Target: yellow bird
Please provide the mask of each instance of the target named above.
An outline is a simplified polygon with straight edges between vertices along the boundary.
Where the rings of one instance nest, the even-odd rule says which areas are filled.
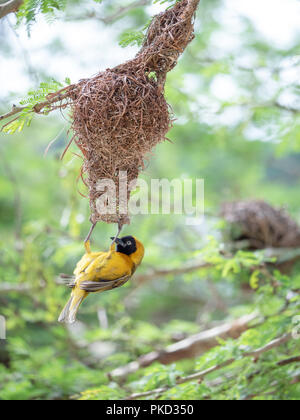
[[[122,286],[131,278],[137,268],[141,263],[144,256],[144,245],[132,236],[126,236],[122,238],[110,238],[115,239],[108,252],[104,252],[92,253],[90,247],[90,243],[86,242],[86,253],[79,262],[74,272],[74,276],[68,285],[73,289],[71,297],[62,312],[58,320],[59,322],[72,323],[76,322],[76,315],[83,300],[87,297],[89,293],[101,292]]]

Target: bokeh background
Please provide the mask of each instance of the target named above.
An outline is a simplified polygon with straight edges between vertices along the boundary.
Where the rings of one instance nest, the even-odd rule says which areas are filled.
[[[59,272],[71,273],[83,252],[83,240],[89,228],[89,208],[84,186],[77,179],[81,164],[73,146],[61,162],[60,156],[70,137],[67,112],[35,118],[30,127],[11,135],[0,133],[0,312],[7,320],[7,340],[0,343],[0,399],[63,399],[83,397],[89,399],[118,399],[133,392],[146,391],[160,385],[171,385],[179,373],[188,374],[203,366],[203,361],[192,358],[167,367],[158,363],[140,369],[122,382],[106,374],[154,350],[160,351],[168,345],[191,335],[257,310],[265,310],[254,291],[248,290],[249,276],[246,272],[233,272],[215,269],[175,271],[203,259],[212,248],[221,249],[224,223],[219,216],[221,204],[226,201],[259,198],[279,207],[284,206],[296,220],[300,221],[299,187],[300,181],[299,77],[300,73],[300,3],[296,0],[202,0],[196,18],[196,37],[167,79],[166,96],[177,119],[169,135],[173,143],[165,142],[157,147],[142,177],[148,182],[153,178],[204,178],[206,219],[201,226],[187,226],[185,216],[137,215],[123,232],[136,235],[146,246],[146,256],[137,278],[122,288],[100,295],[90,296],[81,309],[78,323],[71,328],[57,324],[58,315],[70,292],[57,282]],[[43,81],[52,79],[62,81],[67,77],[74,82],[131,58],[138,50],[138,45],[125,45],[133,32],[142,30],[152,16],[170,4],[145,1],[131,8],[132,1],[91,1],[71,0],[66,2],[66,9],[49,13],[38,12],[34,22],[21,17],[16,27],[16,16],[10,15],[0,21],[0,108],[3,114]],[[174,388],[161,398],[203,398],[208,395],[223,399],[247,397],[243,366],[236,382],[224,389],[195,384]],[[265,383],[255,384],[259,397],[299,399],[299,384],[290,385],[287,376],[300,375],[289,367],[277,374],[278,386],[270,390]],[[262,345],[285,330],[288,318],[297,313],[295,307],[279,325],[267,324],[263,338],[252,338],[247,345]],[[109,237],[116,231],[114,226],[99,224],[94,236],[93,249],[105,250],[109,245]],[[282,296],[272,300],[264,296],[265,305],[277,315]],[[297,270],[287,283],[294,288],[299,279]],[[276,363],[280,353],[268,362]],[[51,147],[45,156],[45,150],[51,141]]]

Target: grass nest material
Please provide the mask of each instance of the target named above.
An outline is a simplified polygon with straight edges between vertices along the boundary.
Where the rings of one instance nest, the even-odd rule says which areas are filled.
[[[247,241],[249,245],[249,249],[255,250],[269,248],[300,248],[300,226],[289,216],[285,210],[275,208],[263,201],[257,200],[250,200],[244,201],[231,202],[223,204],[221,212],[222,217],[229,223],[231,239],[233,241]]]
[[[129,222],[128,210],[121,212],[121,204],[119,200],[119,171],[127,171],[128,185],[135,180],[144,168],[147,157],[155,145],[166,139],[166,135],[172,124],[170,110],[164,96],[164,87],[167,73],[174,68],[180,55],[194,37],[193,19],[199,0],[182,0],[164,12],[155,17],[150,25],[141,49],[135,58],[112,69],[108,69],[91,78],[82,80],[77,84],[59,92],[60,98],[54,94],[50,98],[53,109],[58,107],[55,102],[61,100],[59,107],[72,106],[72,128],[74,132],[74,140],[83,153],[84,161],[82,171],[84,180],[89,190],[92,223],[102,220],[103,222],[124,224]],[[98,211],[97,201],[104,193],[107,205],[112,204],[113,197],[109,197],[109,191],[99,191],[98,182],[104,179],[113,180],[116,188],[116,211],[113,215]],[[131,193],[128,188],[127,201]],[[38,113],[42,109],[39,105]]]

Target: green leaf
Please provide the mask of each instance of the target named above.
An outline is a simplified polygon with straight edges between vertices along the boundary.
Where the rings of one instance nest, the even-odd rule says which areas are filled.
[[[16,131],[21,132],[25,126],[29,127],[35,114],[34,110],[34,106],[46,100],[48,95],[62,88],[64,84],[60,82],[53,79],[48,80],[50,81],[41,82],[39,88],[36,90],[30,90],[27,96],[20,101],[20,105],[24,106],[24,109],[20,113],[17,118],[10,123],[3,127],[2,131],[8,134],[14,134]],[[49,114],[49,110],[46,106],[43,111],[44,115]],[[65,81],[65,85],[70,85],[70,79],[66,77]]]
[[[250,285],[252,289],[256,289],[259,287],[259,283],[260,277],[259,279],[260,272],[259,270],[255,270],[252,274],[250,278]]]
[[[119,45],[124,48],[128,46],[141,46],[143,42],[144,38],[144,33],[141,31],[124,31],[120,38]]]

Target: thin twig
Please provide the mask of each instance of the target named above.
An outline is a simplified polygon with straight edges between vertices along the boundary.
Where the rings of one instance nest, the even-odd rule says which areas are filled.
[[[274,106],[279,108],[283,110],[285,110],[291,112],[295,114],[300,114],[300,108],[297,108],[290,106],[279,103],[281,102],[276,101],[274,104]]]
[[[26,64],[28,71],[28,72],[32,79],[35,84],[38,84],[38,76],[36,71],[32,65],[30,55],[26,48],[23,45],[19,35],[12,24],[11,23],[8,17],[6,17],[7,22],[10,29],[14,35],[18,44],[19,44],[19,47],[23,54],[25,64]]]
[[[145,6],[151,4],[151,0],[137,0],[126,6],[120,8],[113,14],[105,18],[100,19],[106,24],[109,24],[114,22],[132,10],[133,10],[139,7]]]
[[[76,16],[71,16],[66,20],[78,20],[95,19],[100,21],[107,25],[113,23],[122,17],[129,12],[139,7],[146,6],[151,4],[151,0],[137,0],[126,6],[121,7],[115,12],[110,15],[106,17],[102,17],[95,11],[80,15]]]
[[[12,110],[9,112],[5,114],[0,116],[0,121],[1,121],[17,114],[23,111],[26,107],[18,107],[14,105],[13,104]]]
[[[137,284],[140,285],[147,282],[158,278],[170,276],[170,275],[177,276],[185,274],[203,269],[210,268],[214,265],[201,261],[193,263],[184,264],[180,267],[167,269],[161,269],[151,270],[144,274],[136,275],[134,279]]]
[[[192,381],[198,381],[200,382],[204,380],[206,376],[212,373],[222,369],[230,365],[236,361],[232,358],[208,369],[203,371],[197,372],[191,375],[177,379],[175,385],[152,390],[147,392],[147,395],[144,393],[136,393],[131,395],[126,398],[126,400],[137,400],[146,396],[161,394],[178,385],[186,383]],[[287,342],[292,339],[292,334],[288,333],[279,338],[272,341],[265,346],[252,352],[248,352],[244,353],[243,358],[249,357],[253,357],[256,359],[262,354],[271,350]]]
[[[200,270],[214,267],[213,264],[202,261],[199,262],[187,263],[178,268],[162,269],[150,270],[148,273],[136,275],[133,279],[138,286],[142,285],[147,282],[156,279],[163,277],[166,277],[170,275],[177,276]],[[266,248],[265,250],[261,250],[267,258],[276,258],[275,266],[280,263],[285,262],[292,260],[296,257],[300,256],[300,248]],[[260,267],[264,267],[263,263]],[[230,255],[231,259],[233,256]]]
[[[278,366],[286,366],[286,365],[295,363],[300,362],[300,355],[298,356],[293,357],[286,359],[285,359],[277,363]]]
[[[257,313],[253,313],[235,320],[227,322],[209,330],[198,333],[169,346],[165,350],[159,351],[154,351],[142,356],[136,361],[130,363],[111,372],[110,376],[114,378],[122,378],[140,369],[148,366],[157,361],[163,364],[170,364],[180,360],[195,357],[218,345],[218,338],[226,339],[227,338],[236,338],[249,328],[249,324],[259,315]]]
[[[73,84],[63,88],[56,92],[52,93],[48,95],[45,101],[38,103],[32,107],[29,111],[40,114],[46,109],[48,113],[49,112],[53,111],[58,108],[62,109],[68,106],[68,100],[64,104],[56,105],[59,102],[66,100],[70,97],[71,91],[77,86]],[[13,105],[12,110],[4,115],[0,116],[0,121],[11,117],[21,113],[24,109],[28,109],[28,106],[21,107]],[[10,121],[5,125],[7,125],[14,121],[17,117]]]
[[[0,294],[12,293],[16,292],[17,293],[25,294],[30,292],[32,289],[32,287],[28,284],[21,284],[1,283],[0,286]]]

